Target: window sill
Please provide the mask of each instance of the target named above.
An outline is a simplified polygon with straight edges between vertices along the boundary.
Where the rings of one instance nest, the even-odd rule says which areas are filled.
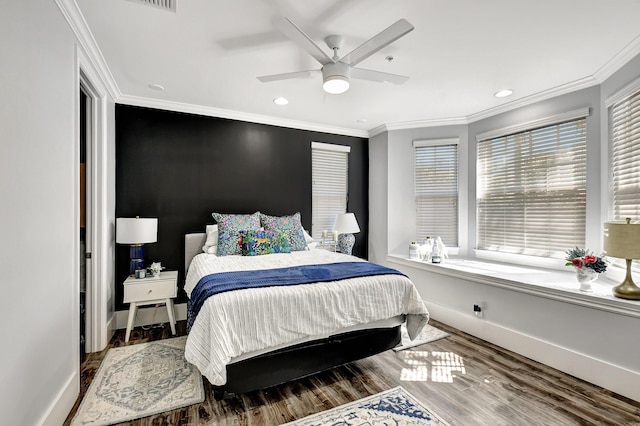
[[[593,292],[589,293],[581,292],[574,272],[555,270],[535,267],[521,266],[481,260],[460,258],[449,258],[438,264],[427,263],[419,260],[409,259],[406,255],[388,254],[386,260],[389,262],[448,276],[529,294],[633,317],[640,318],[640,301],[622,299],[613,296],[611,290],[619,282],[602,275],[592,284]]]

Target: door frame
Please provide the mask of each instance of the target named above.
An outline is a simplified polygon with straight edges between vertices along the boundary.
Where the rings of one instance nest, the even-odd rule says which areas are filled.
[[[113,332],[113,266],[109,264],[109,259],[113,259],[114,243],[113,244],[114,212],[109,212],[108,170],[109,160],[108,156],[107,119],[107,93],[98,74],[80,47],[76,45],[76,76],[74,86],[77,94],[76,98],[75,117],[79,120],[80,108],[80,89],[81,85],[87,96],[87,110],[91,111],[87,119],[87,153],[86,160],[87,166],[86,180],[87,204],[86,209],[87,235],[87,252],[91,252],[91,260],[87,263],[86,312],[85,324],[86,342],[85,347],[87,352],[96,352],[105,348]],[[76,176],[79,183],[80,131],[79,121],[75,124]],[[80,224],[78,211],[76,220],[77,240],[79,241]],[[80,195],[78,190],[75,195],[75,203],[79,207]],[[80,259],[79,244],[76,244],[76,259]],[[76,271],[77,282],[75,286],[79,294],[79,275]]]

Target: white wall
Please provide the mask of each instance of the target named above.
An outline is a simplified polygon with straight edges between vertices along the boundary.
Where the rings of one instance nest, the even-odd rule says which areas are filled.
[[[415,212],[413,189],[413,139],[460,138],[460,170],[467,175],[460,177],[460,193],[461,213],[460,219],[461,254],[472,255],[475,244],[475,136],[479,133],[529,121],[584,107],[590,107],[591,113],[587,121],[588,180],[587,227],[595,231],[587,234],[587,246],[596,251],[601,247],[601,224],[607,214],[607,165],[606,156],[607,132],[601,128],[606,124],[606,113],[602,106],[602,99],[640,76],[640,57],[637,57],[603,84],[517,109],[463,126],[448,126],[387,132],[386,139],[381,134],[370,141],[370,176],[386,176],[389,196],[385,203],[382,197],[371,198],[370,213],[385,211],[388,217],[387,223],[371,227],[371,232],[386,233],[387,245],[370,247],[370,260],[400,269],[412,278],[432,311],[434,317],[461,329],[592,382],[640,400],[640,390],[629,381],[640,378],[640,339],[628,339],[640,329],[640,318],[596,309],[462,279],[444,276],[400,263],[389,263],[384,253],[408,253],[408,242],[415,239]],[[485,320],[476,319],[472,312],[473,303],[485,303]],[[369,239],[373,245],[380,244],[385,240],[384,235]],[[386,159],[383,147],[379,140],[386,140]]]
[[[369,223],[368,256],[370,260],[382,258],[386,257],[387,239],[388,234],[387,229],[388,218],[386,206],[388,205],[388,193],[387,156],[388,144],[386,132],[373,137],[369,141]],[[383,206],[386,208],[376,208],[372,209],[371,206]]]
[[[423,239],[427,236],[416,235],[415,227],[416,217],[414,182],[414,152],[413,141],[418,140],[459,139],[459,160],[460,182],[466,182],[468,164],[466,152],[467,142],[467,127],[458,125],[394,131],[388,133],[388,184],[389,192],[388,227],[389,238],[388,247],[389,253],[407,253],[409,241]],[[466,205],[467,187],[463,183],[460,189],[459,199],[462,203],[460,222],[466,223]],[[462,246],[466,241],[467,232],[460,232]]]
[[[0,104],[0,184],[1,188],[0,205],[0,267],[2,271],[2,293],[0,309],[5,320],[0,332],[3,345],[0,357],[0,410],[3,425],[61,424],[79,393],[79,347],[78,224],[78,204],[77,200],[79,156],[76,144],[76,109],[77,95],[76,39],[54,0],[4,1],[0,21],[0,80],[4,100]]]

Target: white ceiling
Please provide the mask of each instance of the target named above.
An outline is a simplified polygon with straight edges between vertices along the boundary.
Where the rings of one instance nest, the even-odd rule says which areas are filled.
[[[601,82],[640,51],[640,0],[305,0],[178,0],[176,13],[125,0],[75,0],[91,32],[84,34],[85,42],[98,48],[93,51],[108,71],[119,102],[197,112],[252,121],[368,136],[382,129],[469,122],[500,111]],[[399,19],[406,18],[416,29],[357,65],[364,68],[411,76],[406,84],[398,86],[352,79],[350,91],[338,96],[323,93],[321,76],[261,84],[256,76],[320,68],[313,58],[275,29],[273,20],[287,16],[332,56],[323,39],[334,33],[345,37],[344,55]],[[506,87],[516,91],[510,98],[497,99],[492,94]],[[276,106],[271,100],[282,95],[290,101],[287,106]],[[150,90],[149,84],[163,85],[165,91]],[[384,59],[389,54],[395,58],[391,63]]]

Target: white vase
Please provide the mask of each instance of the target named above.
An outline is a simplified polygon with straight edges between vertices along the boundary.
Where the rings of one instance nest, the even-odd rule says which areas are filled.
[[[580,291],[587,292],[591,292],[592,290],[591,283],[598,278],[598,273],[592,269],[585,267],[580,268],[576,268],[576,275],[577,279],[580,284]]]

